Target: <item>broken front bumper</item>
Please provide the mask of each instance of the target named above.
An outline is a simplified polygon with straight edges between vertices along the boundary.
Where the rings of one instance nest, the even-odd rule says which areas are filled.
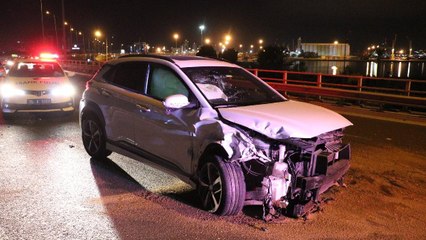
[[[327,190],[342,178],[347,172],[350,166],[351,149],[349,143],[335,152],[329,153],[321,151],[313,153],[310,157],[310,167],[309,171],[311,176],[298,177],[296,181],[296,189],[300,194],[298,200],[293,202],[288,210],[290,210],[290,214],[297,217],[305,215],[314,205],[314,204],[320,200],[320,194]]]

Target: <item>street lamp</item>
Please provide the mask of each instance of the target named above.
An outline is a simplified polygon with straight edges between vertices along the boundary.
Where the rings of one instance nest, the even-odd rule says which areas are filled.
[[[203,32],[205,28],[205,25],[200,25],[199,28],[201,33],[201,37],[200,46],[202,45],[203,41]]]
[[[224,38],[225,42],[225,46],[226,48],[229,44],[232,38],[228,33],[227,36],[226,34]]]
[[[55,14],[51,13],[50,11],[46,11],[46,15],[51,15],[53,16],[54,26],[56,41],[56,48],[58,48],[58,38],[57,29],[56,18]]]
[[[68,39],[68,35],[66,34],[65,33],[63,38],[67,40],[63,41],[65,45],[64,46],[65,50],[66,49],[72,45],[72,40],[71,38],[71,41],[67,41],[70,39]],[[70,25],[69,24],[67,21],[64,21],[63,24],[63,31],[65,31],[66,27]],[[72,38],[72,34],[71,37]]]
[[[206,38],[205,40],[205,44],[208,45],[212,42],[211,41],[210,38]]]
[[[108,61],[108,39],[106,35],[105,36],[105,55],[106,55],[105,57],[105,61]],[[95,36],[95,37],[99,38],[102,37],[103,34],[102,33],[100,30],[95,30],[94,34]]]
[[[79,30],[78,35],[82,36],[83,46],[83,53],[86,53],[85,41],[84,34],[80,31]]]
[[[176,32],[173,36],[173,37],[175,41],[175,47],[177,50],[177,42],[179,38],[179,36]]]

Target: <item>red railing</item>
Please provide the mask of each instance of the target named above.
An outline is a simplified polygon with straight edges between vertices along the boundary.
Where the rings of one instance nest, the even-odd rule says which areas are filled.
[[[247,69],[251,72],[266,82],[275,89],[285,94],[301,94],[304,96],[309,96],[330,97],[344,100],[347,99],[360,101],[375,102],[381,104],[388,104],[413,107],[426,109],[426,80],[399,79],[389,78],[377,78],[361,76],[341,75],[336,75],[316,73],[271,70],[255,69]],[[103,63],[68,60],[62,62],[64,69],[88,74],[94,74]]]
[[[426,80],[399,79],[389,78],[377,78],[361,76],[339,75],[300,72],[254,69],[247,69],[260,78],[279,91],[287,94],[296,93],[309,95],[334,97],[342,99],[349,99],[371,101],[382,103],[415,107],[426,108]]]

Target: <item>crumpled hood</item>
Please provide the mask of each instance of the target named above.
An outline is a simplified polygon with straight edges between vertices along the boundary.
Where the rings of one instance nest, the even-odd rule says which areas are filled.
[[[222,117],[229,121],[233,122],[251,129],[274,139],[284,139],[289,137],[300,138],[311,138],[327,132],[350,126],[352,123],[339,114],[322,107],[306,103],[288,100],[290,101],[266,104],[218,109]]]

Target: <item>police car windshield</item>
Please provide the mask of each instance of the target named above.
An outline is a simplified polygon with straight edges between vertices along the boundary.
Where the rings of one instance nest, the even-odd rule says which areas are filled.
[[[19,62],[13,66],[9,73],[9,76],[14,77],[63,77],[64,73],[58,63],[54,62]]]

